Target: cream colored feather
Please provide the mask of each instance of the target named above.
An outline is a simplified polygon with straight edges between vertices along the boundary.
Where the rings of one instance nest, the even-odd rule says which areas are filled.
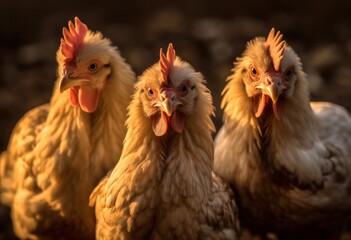
[[[116,48],[112,46],[110,41],[102,36],[99,32],[94,33],[88,30],[81,48],[74,57],[77,67],[89,61],[106,61],[106,65],[99,67],[112,69],[106,77],[106,82],[100,94],[99,104],[93,113],[84,112],[80,107],[75,107],[70,104],[71,93],[67,90],[60,94],[59,85],[64,77],[64,58],[60,48],[57,53],[58,69],[58,77],[50,103],[32,110],[21,119],[13,131],[7,150],[2,153],[0,161],[1,171],[1,201],[12,208],[11,214],[15,232],[18,237],[24,239],[30,238],[71,239],[94,239],[95,233],[95,221],[94,212],[88,205],[90,193],[100,180],[116,163],[121,153],[123,139],[126,132],[124,124],[126,116],[126,108],[129,103],[135,77],[130,67],[125,62]]]
[[[238,233],[238,225],[236,207],[231,190],[221,179],[212,174],[213,152],[213,145],[212,134],[214,127],[211,118],[213,114],[212,98],[200,73],[195,72],[188,63],[176,58],[168,80],[176,84],[184,80],[189,81],[194,98],[182,105],[183,109],[188,109],[183,132],[178,134],[170,130],[166,135],[158,137],[153,131],[149,112],[155,111],[148,108],[145,86],[153,85],[156,92],[164,80],[158,63],[144,72],[135,86],[135,93],[129,108],[127,123],[127,133],[121,158],[109,177],[103,180],[91,195],[91,205],[96,204],[95,208],[97,219],[96,239],[231,239],[235,239]]]
[[[257,38],[247,44],[247,48],[242,57],[238,59],[223,91],[222,107],[224,111],[224,123],[217,135],[215,141],[215,158],[214,169],[217,174],[232,184],[238,193],[240,212],[245,225],[258,232],[275,231],[300,238],[305,235],[314,238],[322,232],[333,232],[342,227],[351,210],[350,174],[351,170],[351,117],[344,108],[330,103],[309,103],[308,79],[302,68],[300,60],[291,47],[286,45],[280,65],[273,67],[273,62],[265,44],[265,38]],[[265,112],[259,117],[255,117],[254,103],[253,99],[255,96],[251,87],[261,82],[249,80],[249,75],[253,65],[259,74],[263,75],[270,71],[287,79],[279,83],[288,86],[282,93],[277,102],[281,116],[280,121],[276,118],[271,107],[266,105]],[[311,235],[307,235],[310,230]]]

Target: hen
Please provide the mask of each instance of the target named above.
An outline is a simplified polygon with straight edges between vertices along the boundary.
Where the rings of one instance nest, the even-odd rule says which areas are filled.
[[[16,235],[21,238],[40,238],[93,239],[95,235],[95,221],[94,212],[88,205],[90,193],[102,178],[116,163],[121,153],[122,144],[126,131],[124,124],[127,112],[126,108],[129,102],[135,79],[135,75],[120,55],[119,51],[99,32],[93,33],[76,16],[74,25],[70,20],[69,29],[63,28],[64,37],[61,41],[61,46],[57,52],[58,70],[58,76],[50,103],[36,108],[30,111],[19,121],[14,129],[6,152],[2,153],[0,161],[1,167],[1,202],[12,207],[11,214]]]
[[[299,58],[292,48],[286,44],[281,33],[272,29],[267,38],[258,37],[248,43],[242,57],[237,59],[232,75],[228,78],[223,94],[222,107],[224,111],[224,124],[215,139],[215,154],[214,171],[232,185],[237,193],[239,200],[238,206],[245,225],[258,232],[273,231],[290,236],[306,236],[310,233],[310,240],[320,234],[333,234],[337,227],[343,224],[351,209],[351,180],[350,176],[351,166],[351,119],[349,113],[342,107],[327,102],[309,103],[308,79],[302,69],[302,65]]]
[[[128,108],[127,127],[127,133],[121,157],[118,163],[108,177],[104,179],[94,191],[91,196],[90,204],[96,208],[97,226],[96,235],[97,239],[213,239],[221,238],[235,239],[237,235],[237,218],[236,207],[230,187],[223,182],[218,176],[212,175],[213,153],[213,145],[212,134],[215,128],[210,117],[214,115],[211,95],[205,84],[203,77],[199,72],[195,72],[191,65],[176,56],[171,43],[167,51],[167,58],[160,50],[160,61],[142,74],[135,86],[135,93]]]

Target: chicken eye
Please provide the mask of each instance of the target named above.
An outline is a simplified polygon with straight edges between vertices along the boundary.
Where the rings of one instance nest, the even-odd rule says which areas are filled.
[[[256,76],[257,75],[257,71],[256,68],[252,67],[251,68],[251,72],[253,76]]]
[[[294,69],[288,69],[285,73],[285,78],[288,79],[292,77],[294,73]]]
[[[189,88],[187,83],[182,85],[179,87],[180,94],[183,96],[187,95],[188,91]]]
[[[96,72],[98,68],[98,64],[94,62],[94,63],[89,64],[88,69],[90,72]]]
[[[290,77],[293,73],[293,72],[290,68],[286,73],[286,77]]]
[[[155,94],[155,92],[152,88],[148,87],[146,92],[149,99],[150,99],[154,98]]]
[[[254,66],[250,66],[250,75],[252,79],[253,80],[255,81],[259,79],[259,75],[258,71]]]

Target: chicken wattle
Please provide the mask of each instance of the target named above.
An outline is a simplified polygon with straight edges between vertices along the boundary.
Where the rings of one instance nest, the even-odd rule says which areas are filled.
[[[121,158],[113,170],[99,185],[92,193],[90,203],[95,209],[97,220],[96,239],[238,239],[238,224],[236,207],[233,193],[226,183],[212,172],[213,154],[213,142],[212,135],[214,128],[211,118],[214,112],[210,92],[206,86],[202,75],[194,70],[190,64],[177,57],[171,43],[167,51],[167,57],[160,51],[160,62],[154,65],[143,73],[136,84],[133,98],[128,108],[127,133]]]
[[[87,26],[76,17],[75,23],[69,22],[69,29],[64,28],[60,47],[57,52],[58,76],[50,103],[38,107],[30,111],[19,121],[14,129],[6,151],[1,154],[0,165],[1,202],[11,207],[11,213],[15,234],[22,239],[95,239],[95,220],[94,211],[88,205],[89,195],[99,181],[116,163],[121,153],[122,144],[126,131],[124,124],[126,116],[126,108],[132,92],[135,76],[131,69],[108,39],[103,37],[101,33],[90,31]]]

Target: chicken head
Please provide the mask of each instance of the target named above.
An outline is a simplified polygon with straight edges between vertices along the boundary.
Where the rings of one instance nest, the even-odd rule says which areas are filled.
[[[296,69],[300,64],[299,59],[291,48],[287,45],[283,39],[283,35],[279,32],[275,32],[273,27],[266,40],[261,38],[257,38],[249,42],[246,50],[242,58],[242,67],[241,71],[243,80],[248,97],[252,98],[255,116],[259,119],[264,113],[273,112],[275,118],[279,120],[281,116],[281,109],[283,105],[284,98],[292,96],[293,91],[296,80],[297,80]]]
[[[160,53],[159,68],[147,69],[151,73],[145,75],[153,77],[146,80],[144,85],[142,88],[143,107],[146,115],[152,119],[152,128],[156,136],[162,136],[171,130],[176,133],[181,133],[184,127],[185,119],[192,111],[197,94],[195,84],[193,78],[197,77],[195,71],[191,68],[186,68],[180,67],[180,63],[176,57],[175,51],[172,44],[169,44],[166,56],[165,56],[160,48]]]
[[[61,39],[60,51],[64,59],[62,69],[63,76],[60,82],[60,91],[62,92],[68,89],[70,90],[70,101],[73,106],[79,107],[84,111],[89,113],[94,112],[97,108],[99,101],[100,92],[104,87],[107,79],[112,70],[109,55],[107,54],[100,54],[105,51],[100,51],[105,45],[98,46],[95,41],[88,41],[92,38],[87,38],[85,37],[91,34],[86,25],[80,21],[77,16],[75,19],[75,27],[71,21],[69,23],[69,29],[63,27],[63,32],[64,38]]]

